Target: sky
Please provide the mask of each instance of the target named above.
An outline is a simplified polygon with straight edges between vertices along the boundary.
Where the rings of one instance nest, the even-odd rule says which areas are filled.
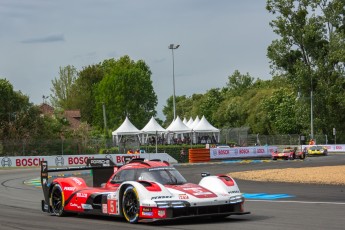
[[[213,88],[221,88],[225,86],[229,77],[237,70],[244,74],[249,73],[252,77],[266,80],[271,79],[267,48],[276,37],[268,23],[274,18],[265,10],[266,0],[58,0],[0,0],[0,77],[9,80],[15,90],[29,96],[31,102],[38,104],[43,103],[43,95],[47,96],[51,94],[52,80],[59,77],[59,68],[72,65],[78,70],[111,58],[118,59],[127,54],[133,61],[144,60],[152,72],[151,80],[158,99],[157,113],[159,118],[165,119],[162,110],[167,100],[173,93],[173,76],[172,53],[168,46],[172,44],[181,45],[174,53],[175,96],[190,96],[197,92],[203,94]]]

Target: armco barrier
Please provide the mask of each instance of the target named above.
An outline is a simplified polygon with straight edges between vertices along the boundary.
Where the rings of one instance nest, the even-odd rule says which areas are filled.
[[[206,162],[210,161],[210,150],[208,149],[199,148],[197,149],[189,149],[189,163]]]
[[[127,156],[137,157],[149,159],[159,159],[167,161],[170,163],[177,163],[176,159],[172,158],[171,156],[166,153],[145,153],[143,154],[107,154],[77,155],[66,155],[44,156],[28,156],[6,157],[0,157],[0,168],[11,167],[35,167],[40,166],[40,161],[47,161],[49,166],[58,166],[56,167],[64,166],[68,166],[66,167],[72,166],[85,165],[88,158],[108,158],[112,160],[115,164],[120,165],[124,164],[124,158]]]

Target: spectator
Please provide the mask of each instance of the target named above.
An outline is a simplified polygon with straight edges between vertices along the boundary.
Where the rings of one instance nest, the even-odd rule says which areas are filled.
[[[184,147],[183,147],[180,152],[180,162],[184,162],[186,157],[186,152]]]

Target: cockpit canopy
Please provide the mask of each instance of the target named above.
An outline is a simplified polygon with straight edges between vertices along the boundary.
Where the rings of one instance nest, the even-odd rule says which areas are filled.
[[[155,168],[131,168],[120,170],[118,171],[112,179],[113,184],[114,183],[121,183],[127,181],[136,181],[140,180],[157,182],[162,184],[165,185],[178,185],[187,183],[186,179],[173,167],[157,167]]]

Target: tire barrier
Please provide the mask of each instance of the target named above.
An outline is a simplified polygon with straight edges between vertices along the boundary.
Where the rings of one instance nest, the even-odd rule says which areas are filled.
[[[189,149],[189,163],[207,162],[211,161],[210,160],[210,149],[198,148],[196,149]]]

